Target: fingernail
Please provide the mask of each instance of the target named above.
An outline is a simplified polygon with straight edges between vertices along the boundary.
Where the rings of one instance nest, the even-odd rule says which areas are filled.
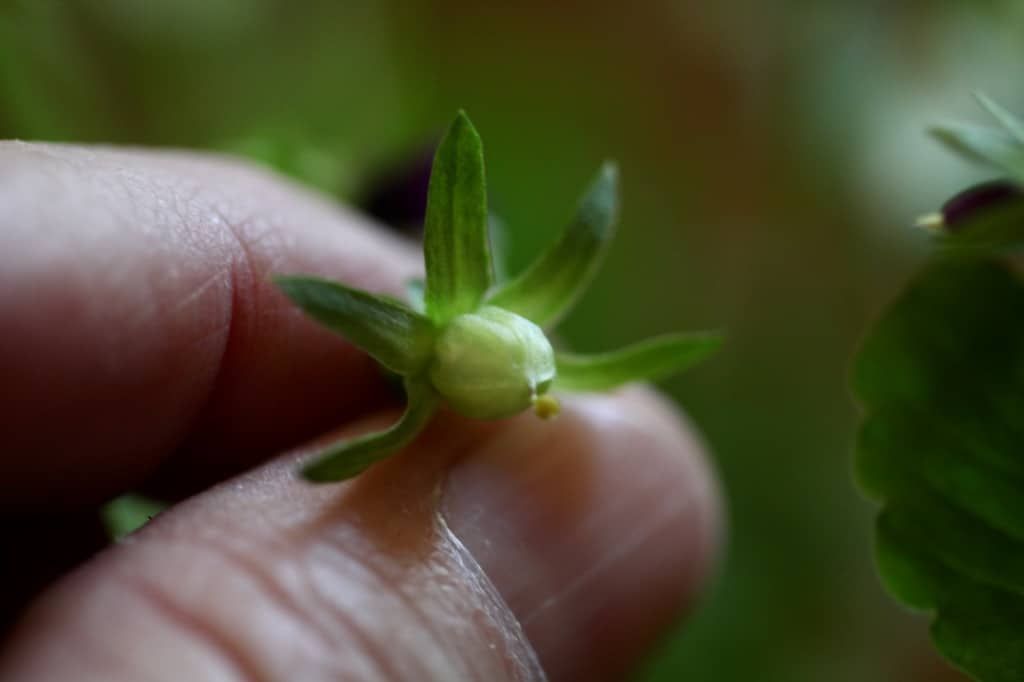
[[[678,616],[700,584],[714,551],[717,518],[714,486],[696,444],[679,423],[672,410],[640,390],[571,400],[560,418],[548,423],[528,414],[514,420],[453,469],[447,482],[442,508],[448,524],[479,563],[520,622],[552,682],[571,679],[614,679],[628,671],[664,628]]]

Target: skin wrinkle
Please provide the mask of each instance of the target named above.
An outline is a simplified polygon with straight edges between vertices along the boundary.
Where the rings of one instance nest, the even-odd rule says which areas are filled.
[[[281,562],[275,572],[260,568],[263,562],[246,558],[242,553],[231,553],[272,598],[287,609],[300,622],[309,624],[324,647],[324,651],[336,652],[341,647],[352,648],[351,644],[356,643],[354,649],[361,652],[377,670],[382,679],[400,680],[387,654],[359,622],[342,609],[334,607],[329,597],[312,577],[308,569],[303,570],[302,552],[277,553]],[[290,589],[285,586],[282,574],[290,574],[301,582]],[[330,613],[321,612],[325,606]],[[304,601],[302,595],[307,597]]]
[[[218,627],[209,623],[187,608],[182,608],[163,588],[136,577],[121,575],[121,585],[126,587],[142,601],[159,612],[164,622],[177,628],[196,643],[219,654],[224,661],[236,671],[241,682],[274,682],[262,673],[261,667],[252,661],[248,652],[229,637]]]
[[[334,606],[307,569],[303,570],[303,554],[294,542],[281,541],[283,534],[261,533],[260,537],[248,542],[261,548],[272,547],[272,553],[281,560],[278,571],[270,571],[263,567],[268,564],[265,556],[260,559],[250,558],[243,549],[237,549],[232,546],[239,543],[238,536],[244,537],[252,531],[241,534],[228,531],[224,533],[212,533],[204,548],[209,551],[217,551],[226,558],[233,561],[263,588],[264,592],[301,622],[308,622],[326,651],[335,651],[338,646],[355,642],[362,645],[361,650],[371,659],[382,679],[401,680],[383,649],[375,644],[369,633],[347,612]],[[329,618],[317,617],[318,609],[326,606],[330,611],[328,615],[345,628],[344,636],[332,635]],[[283,574],[291,575],[301,583],[290,589],[285,586]],[[301,595],[309,595],[304,601]],[[248,543],[242,540],[241,547]]]
[[[301,584],[290,586],[284,578],[289,558],[274,551],[260,560],[273,570],[256,569],[251,561],[242,560],[218,547],[183,543],[154,552],[149,547],[153,562],[165,555],[204,557],[199,567],[216,582],[210,594],[204,586],[197,591],[196,581],[202,577],[197,573],[185,581],[185,588],[177,581],[153,569],[131,571],[136,579],[147,583],[184,611],[203,613],[203,625],[213,631],[252,667],[261,671],[267,680],[289,679],[292,673],[303,672],[299,679],[305,680],[345,678],[355,680],[366,679],[367,665],[376,651],[359,647],[359,630],[352,630],[346,621],[327,621],[316,616],[323,613],[323,606],[308,593],[295,588],[305,587]],[[266,640],[272,640],[283,628],[287,633],[278,649],[267,647]],[[210,606],[208,600],[219,595],[234,595],[218,605]],[[308,595],[309,599],[292,609],[287,603],[301,595]]]
[[[81,618],[86,627],[75,627],[66,632],[58,646],[49,648],[43,655],[17,656],[17,641],[5,651],[6,656],[0,660],[0,678],[7,680],[38,680],[42,682],[65,680],[107,682],[115,671],[127,682],[161,682],[166,681],[164,664],[172,660],[179,670],[175,680],[200,680],[238,682],[238,668],[212,643],[192,635],[189,629],[178,623],[167,623],[165,614],[152,603],[125,586],[111,573],[101,582],[82,575],[91,572],[85,569],[55,589],[67,593],[70,582],[89,589],[94,597],[70,611],[58,600],[42,603],[30,614],[21,632],[35,633],[58,629],[69,619]],[[133,647],[118,646],[119,634],[125,639],[134,638]],[[201,671],[204,677],[185,673]],[[31,645],[33,635],[29,633],[27,644]],[[62,669],[64,674],[53,674]]]
[[[292,615],[294,620],[307,622],[315,627],[310,628],[314,637],[328,650],[334,647],[337,643],[336,639],[330,635],[321,619],[314,619],[299,602],[296,597],[285,585],[279,574],[285,570],[272,571],[265,568],[266,561],[248,556],[244,551],[233,547],[229,534],[215,539],[205,543],[183,543],[180,548],[183,553],[205,552],[218,555],[239,570],[237,574],[248,576],[271,602],[277,604],[282,610]],[[280,557],[284,558],[290,555],[278,552]]]
[[[364,638],[381,664],[389,655],[382,643],[390,637],[395,648],[413,656],[394,656],[387,665],[392,675],[389,679],[396,681],[411,679],[448,679],[452,676],[449,664],[459,651],[442,644],[436,637],[420,604],[405,593],[402,585],[391,580],[380,566],[374,566],[368,553],[352,561],[354,555],[330,542],[328,546],[319,549],[332,549],[332,562],[343,567],[344,575],[365,595],[373,595],[371,608],[357,608],[364,600],[363,596],[353,599],[351,591],[348,600],[338,603],[339,595],[330,596],[330,591],[320,583],[316,583],[318,592],[326,596],[334,612],[349,613],[349,619],[356,624],[357,629],[367,634]],[[396,612],[402,614],[395,620],[404,624],[414,621],[416,627],[409,631],[392,629],[388,634],[381,636],[379,622],[361,623],[355,615],[375,612]],[[424,642],[421,635],[428,635],[430,642]],[[332,573],[327,576],[336,580],[338,574]]]
[[[376,644],[372,635],[364,626],[360,624],[351,612],[335,604],[329,593],[322,589],[320,583],[314,579],[308,570],[302,572],[308,593],[318,604],[319,608],[327,608],[329,616],[344,624],[353,636],[353,640],[375,667],[380,679],[401,680],[400,670],[394,657],[382,647]]]

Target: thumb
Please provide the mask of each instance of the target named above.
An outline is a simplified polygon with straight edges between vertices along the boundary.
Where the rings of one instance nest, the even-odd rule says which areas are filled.
[[[472,423],[444,414],[411,447],[355,480],[338,485],[312,486],[295,479],[293,454],[178,505],[125,542],[98,557],[44,595],[26,615],[0,655],[0,679],[37,680],[443,680],[609,680],[623,677],[693,596],[714,552],[717,518],[714,488],[697,447],[672,410],[639,388],[614,395],[570,399],[561,418],[549,424],[528,416],[492,423]]]

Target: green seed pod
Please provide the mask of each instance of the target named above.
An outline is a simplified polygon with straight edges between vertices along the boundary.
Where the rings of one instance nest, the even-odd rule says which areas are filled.
[[[463,314],[452,319],[436,340],[434,359],[429,371],[431,382],[454,410],[467,416],[485,419],[507,417],[528,408],[547,391],[555,374],[554,352],[550,343],[540,328],[525,318],[497,307],[486,306],[473,313]]]

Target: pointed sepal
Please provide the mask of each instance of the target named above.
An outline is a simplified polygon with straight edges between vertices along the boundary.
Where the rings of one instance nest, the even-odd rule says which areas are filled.
[[[441,325],[456,315],[475,310],[494,281],[490,252],[483,149],[480,137],[465,113],[460,111],[439,146],[435,156],[429,184],[424,241],[426,277],[424,297],[427,315]]]
[[[550,328],[562,318],[586,289],[602,261],[613,234],[618,212],[618,172],[614,163],[606,161],[582,199],[575,216],[558,238],[526,271],[500,288],[487,302],[518,314],[545,328]]]
[[[275,276],[274,281],[281,290],[307,314],[343,336],[389,369],[401,375],[409,375],[419,372],[429,360],[434,336],[434,327],[428,318],[393,300],[321,278],[303,275]]]
[[[615,351],[600,354],[584,355],[561,353],[556,354],[556,375],[553,388],[557,390],[580,391],[598,391],[609,390],[633,381],[653,381],[694,366],[718,349],[723,337],[717,333],[678,333],[654,337]]]
[[[337,482],[356,476],[373,464],[407,446],[425,427],[436,410],[439,398],[426,383],[406,381],[407,406],[402,416],[391,428],[338,443],[321,451],[312,462],[302,467],[300,473],[306,480],[318,483]]]

